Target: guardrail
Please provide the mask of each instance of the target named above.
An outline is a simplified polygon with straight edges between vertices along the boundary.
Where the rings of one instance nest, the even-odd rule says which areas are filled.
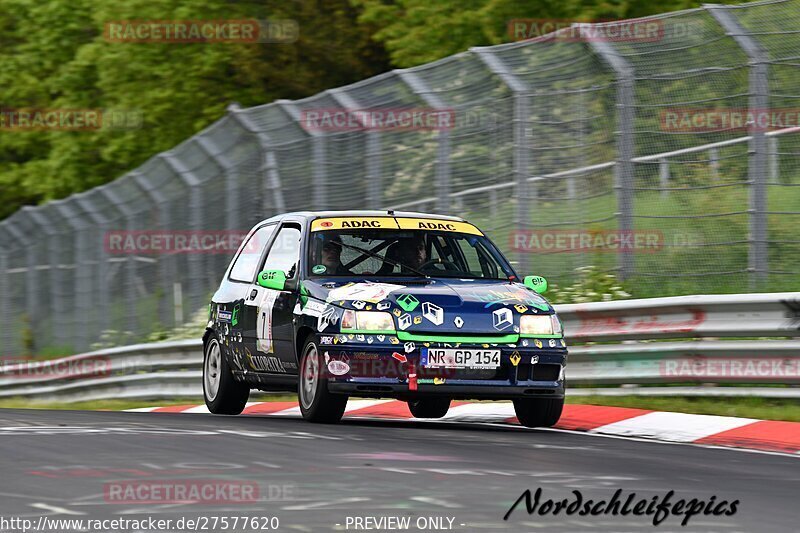
[[[800,292],[726,295],[701,295],[579,304],[555,305],[571,344],[567,376],[570,385],[569,394],[624,395],[628,394],[725,396],[800,397],[800,300]],[[69,402],[118,398],[133,399],[201,397],[202,344],[198,339],[118,347],[54,360],[4,365],[0,370],[0,398],[23,397],[37,400]],[[737,385],[732,387],[712,386],[721,384]]]

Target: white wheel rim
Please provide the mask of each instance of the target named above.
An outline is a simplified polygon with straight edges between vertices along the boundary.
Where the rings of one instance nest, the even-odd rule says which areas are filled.
[[[218,393],[221,376],[221,355],[218,340],[214,339],[210,341],[204,367],[204,389],[206,397],[208,401],[214,401]]]
[[[309,409],[313,403],[316,395],[317,382],[319,378],[319,360],[315,344],[310,344],[305,355],[301,378],[300,397],[302,405],[305,409]]]

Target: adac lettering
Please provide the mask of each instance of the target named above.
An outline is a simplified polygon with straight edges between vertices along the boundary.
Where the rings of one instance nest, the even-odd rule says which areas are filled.
[[[419,221],[418,224],[418,228],[421,229],[438,230],[455,231],[455,225],[450,223],[438,222],[431,222]]]
[[[342,221],[342,228],[381,228],[381,222],[377,220],[349,220]]]

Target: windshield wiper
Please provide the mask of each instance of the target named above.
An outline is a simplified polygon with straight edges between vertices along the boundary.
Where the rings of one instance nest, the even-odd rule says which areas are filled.
[[[408,265],[406,265],[384,257],[370,250],[362,248],[356,246],[335,241],[330,241],[342,247],[344,247],[361,252],[371,257],[379,259],[393,266],[407,269],[421,277],[426,279],[430,279],[429,275]]]

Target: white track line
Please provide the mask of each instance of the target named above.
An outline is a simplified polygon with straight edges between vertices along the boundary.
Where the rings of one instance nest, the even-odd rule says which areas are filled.
[[[755,419],[706,415],[699,415],[669,412],[653,412],[595,428],[589,431],[592,433],[611,434],[623,436],[632,436],[677,442],[691,442],[712,435],[759,421]]]

